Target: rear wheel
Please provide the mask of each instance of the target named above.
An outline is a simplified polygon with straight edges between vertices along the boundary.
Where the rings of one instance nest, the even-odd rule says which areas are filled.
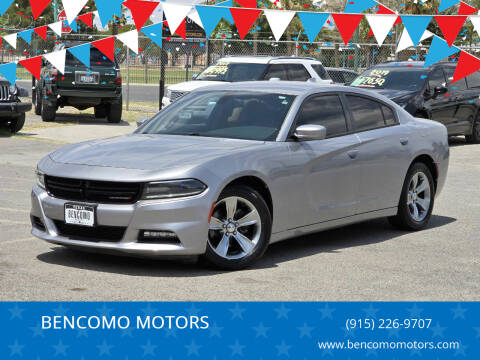
[[[113,123],[118,123],[121,121],[122,113],[122,99],[120,99],[120,102],[111,104],[108,107],[107,114],[107,118],[108,122]]]
[[[403,187],[397,215],[388,219],[396,227],[406,230],[420,230],[426,227],[430,219],[432,212],[434,203],[435,191],[433,179],[432,175],[428,167],[423,163],[414,163],[410,168],[407,174]]]
[[[20,131],[23,127],[25,123],[26,116],[25,113],[24,113],[19,116],[19,117],[12,119],[9,126],[10,130],[12,133],[16,133]]]
[[[472,133],[471,135],[467,135],[465,136],[466,140],[468,143],[479,144],[480,142],[480,116],[477,116],[477,117],[473,125]]]
[[[46,122],[50,122],[55,120],[56,114],[56,107],[49,105],[49,103],[44,99],[42,99],[42,104],[41,113],[42,121]]]
[[[105,105],[98,105],[100,106],[95,106],[94,110],[95,116],[95,118],[106,118],[107,116],[107,109]]]
[[[211,264],[223,269],[236,270],[249,266],[262,256],[269,244],[272,219],[267,205],[259,193],[247,186],[234,186],[223,191],[215,205],[209,225],[207,248],[204,258]]]

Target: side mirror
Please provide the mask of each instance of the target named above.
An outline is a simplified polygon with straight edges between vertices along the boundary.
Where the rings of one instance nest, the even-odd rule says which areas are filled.
[[[443,86],[436,86],[434,89],[434,93],[432,97],[435,98],[440,95],[447,93],[447,88]]]
[[[302,125],[296,128],[294,135],[297,139],[301,141],[316,140],[322,140],[326,138],[327,131],[325,127],[321,125],[311,124],[305,124],[307,125]]]
[[[199,74],[196,73],[192,75],[192,80],[196,80]]]
[[[148,117],[143,117],[137,120],[136,121],[137,127],[139,127],[146,123],[149,119]]]

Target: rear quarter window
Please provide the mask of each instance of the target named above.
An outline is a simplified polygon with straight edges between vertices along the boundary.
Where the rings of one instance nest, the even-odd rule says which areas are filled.
[[[384,115],[381,108],[382,104],[376,101],[363,97],[352,95],[347,95],[346,97],[348,102],[353,119],[354,125],[356,131],[363,131],[370,130],[378,128],[385,127],[386,123],[384,119]]]

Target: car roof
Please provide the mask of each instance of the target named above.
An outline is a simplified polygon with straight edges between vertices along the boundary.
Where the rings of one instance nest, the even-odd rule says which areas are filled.
[[[419,67],[424,68],[424,61],[401,61],[397,62],[393,61],[374,65],[372,68],[383,67]],[[455,66],[456,64],[457,63],[446,62],[442,62],[440,63],[436,63],[426,67],[426,69],[430,69],[436,66],[442,65],[445,66]]]
[[[223,61],[235,63],[252,63],[267,64],[273,61],[279,60],[290,61],[303,61],[310,62],[321,63],[320,61],[314,58],[310,57],[281,56],[267,56],[258,55],[254,56],[225,56],[218,59]]]
[[[351,73],[358,74],[356,71],[349,69],[340,68],[332,67],[326,67],[324,68],[328,71],[340,71],[347,72]]]

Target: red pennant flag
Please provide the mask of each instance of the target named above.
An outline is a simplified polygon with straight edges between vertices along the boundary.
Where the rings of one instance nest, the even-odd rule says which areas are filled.
[[[181,37],[185,40],[186,40],[186,21],[185,18],[176,30],[175,33]]]
[[[480,59],[477,58],[461,50],[456,68],[454,73],[452,82],[455,82],[479,70],[480,68]]]
[[[459,10],[458,11],[457,15],[470,15],[474,14],[480,10],[469,5],[464,2],[460,2]]]
[[[253,8],[251,9],[257,8],[257,1],[255,0],[235,0],[239,5],[245,8]]]
[[[236,27],[241,39],[243,40],[257,19],[260,14],[261,14],[262,10],[249,9],[237,8],[230,8],[230,11],[234,20]]]
[[[332,14],[332,16],[341,36],[344,41],[345,45],[347,45],[351,37],[358,26],[363,17],[363,14],[356,14],[343,13],[339,14]]]
[[[19,61],[20,64],[38,80],[40,80],[41,71],[42,59],[42,55],[35,57]]]
[[[45,41],[47,40],[47,36],[48,26],[46,25],[34,29],[34,32],[38,35]]]
[[[123,5],[130,9],[134,21],[138,32],[140,30],[153,12],[159,4],[159,2],[153,1],[132,0],[128,0],[123,3]]]
[[[392,10],[391,10],[384,6],[379,4],[378,9],[376,13],[379,14],[397,14]],[[398,16],[394,24],[392,25],[395,25],[401,23],[401,18],[402,17]],[[373,31],[372,34],[373,36]]]
[[[437,15],[436,14],[435,18],[449,46],[453,46],[452,45],[465,22],[468,16]]]
[[[48,5],[50,4],[51,0],[29,0],[32,11],[33,16],[36,21],[38,17],[39,17]]]
[[[114,61],[114,55],[115,39],[113,36],[105,39],[100,40],[92,42],[91,44],[97,48],[99,50],[107,57],[112,61]]]
[[[93,13],[89,13],[82,15],[78,16],[78,20],[80,20],[84,23],[90,28],[94,27],[93,26]]]

